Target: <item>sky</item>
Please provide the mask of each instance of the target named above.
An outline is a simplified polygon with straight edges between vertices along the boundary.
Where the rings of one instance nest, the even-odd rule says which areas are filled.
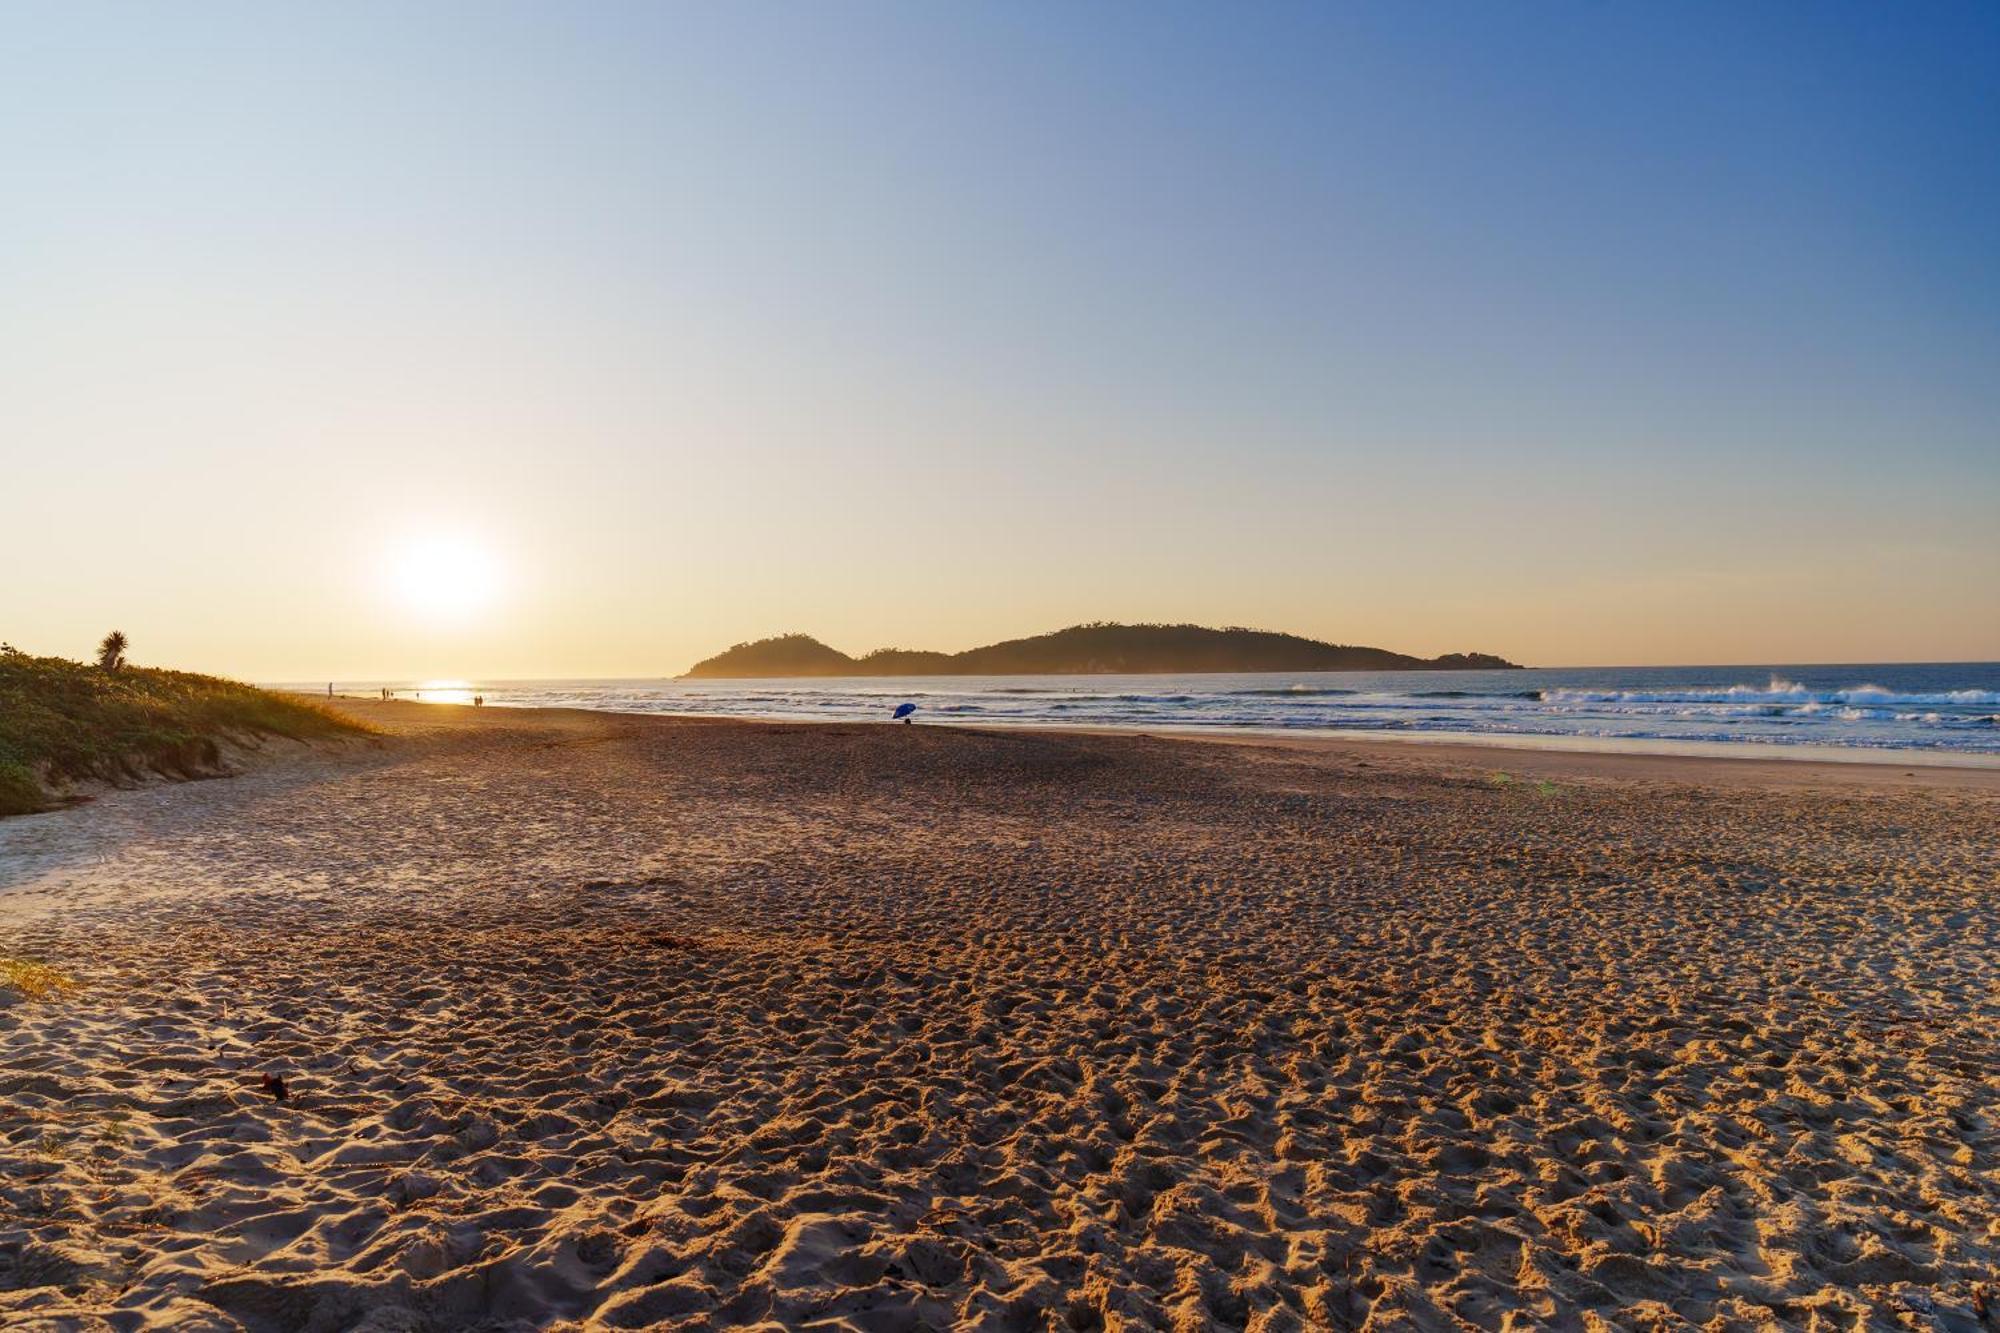
[[[796,629],[854,653],[886,645],[952,650],[1096,619],[1244,624],[1425,654],[1480,649],[1536,665],[2000,660],[2000,8],[1989,4],[611,4],[178,4],[0,0],[0,542],[0,638],[30,652],[83,656],[115,625],[138,661],[266,680],[670,675],[730,643]]]

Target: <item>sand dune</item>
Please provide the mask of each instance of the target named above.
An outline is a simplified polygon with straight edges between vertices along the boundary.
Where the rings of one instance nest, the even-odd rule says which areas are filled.
[[[1976,1287],[2000,1267],[2000,791],[1837,772],[1777,783],[1689,761],[1678,768],[1363,746],[1275,747],[919,728],[793,727],[392,706],[368,710],[404,733],[379,749],[267,767],[239,779],[116,794],[85,808],[0,823],[0,955],[37,957],[77,976],[79,992],[0,1007],[0,1320],[7,1328],[422,1329],[446,1328],[1275,1329],[1981,1327]]]

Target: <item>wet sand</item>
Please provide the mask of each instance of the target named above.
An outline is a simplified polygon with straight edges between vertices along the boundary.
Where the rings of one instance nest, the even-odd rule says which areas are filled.
[[[1976,1309],[2000,1250],[2000,774],[1324,742],[1239,744],[1080,734],[701,722],[572,712],[352,704],[393,733],[382,745],[287,756],[235,779],[148,788],[0,825],[0,954],[56,964],[82,989],[34,1001],[0,991],[0,1327],[311,1330],[598,1328],[1052,1329],[1983,1327]]]

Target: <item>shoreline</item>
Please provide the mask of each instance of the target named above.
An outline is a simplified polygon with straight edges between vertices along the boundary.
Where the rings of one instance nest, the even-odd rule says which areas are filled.
[[[1382,732],[1347,729],[1314,730],[1216,726],[1212,727],[1053,725],[1043,722],[918,720],[916,727],[1026,734],[1125,736],[1309,750],[1339,750],[1351,747],[1417,748],[1441,759],[1491,765],[1483,756],[1506,754],[1518,764],[1540,767],[1566,759],[1610,777],[1623,767],[1631,776],[1664,776],[1644,770],[1683,770],[1687,781],[1702,781],[1710,764],[1728,765],[1717,772],[1740,776],[1753,769],[1792,770],[1795,780],[1828,770],[1827,776],[1846,781],[1913,777],[1907,770],[1921,770],[1945,784],[2000,788],[2000,755],[1933,750],[1773,744],[1758,742],[1687,742],[1658,738],[1621,738],[1463,732]],[[555,707],[494,702],[486,706],[511,714],[557,713],[715,725],[855,727],[892,726],[886,719],[849,720],[800,717]],[[473,711],[473,705],[453,701],[383,700],[335,695],[332,703],[366,710],[399,706]]]
[[[1477,733],[1382,734],[1337,730],[1304,734],[1237,729],[1047,728],[1078,734],[1142,734],[1167,739],[1336,752],[1378,748],[1386,752],[1424,751],[1442,760],[1495,767],[1489,757],[1500,754],[1523,770],[1690,782],[1755,777],[1814,785],[1813,778],[1838,783],[1955,786],[2000,790],[2000,755],[1943,754],[1932,751],[1765,745],[1748,742],[1680,742],[1650,739],[1489,736]]]

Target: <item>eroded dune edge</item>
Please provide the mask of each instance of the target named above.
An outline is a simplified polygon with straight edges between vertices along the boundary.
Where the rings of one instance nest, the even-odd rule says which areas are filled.
[[[0,823],[0,956],[44,961],[80,983],[72,993],[0,999],[0,1325],[298,1330],[587,1327],[917,1329],[1980,1326],[1978,1287],[2000,1264],[1998,797],[1981,786],[1717,782],[1481,757],[882,727],[789,727],[408,706],[364,710],[402,737],[382,748]]]

